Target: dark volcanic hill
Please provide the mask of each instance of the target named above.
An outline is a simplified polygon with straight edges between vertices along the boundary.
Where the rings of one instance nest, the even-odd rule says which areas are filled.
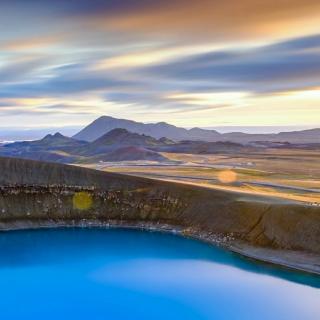
[[[125,145],[146,146],[153,146],[166,144],[167,140],[161,139],[163,140],[158,140],[150,136],[143,134],[138,134],[133,132],[129,132],[128,130],[120,128],[112,130],[91,143],[92,146],[110,145],[119,146]]]
[[[94,141],[88,144],[81,148],[81,155],[91,156],[104,153],[110,152],[120,148],[129,147],[137,147],[150,148],[158,146],[163,146],[174,142],[166,139],[162,139],[158,140],[150,136],[130,132],[125,129],[118,128],[110,131]]]
[[[90,141],[94,141],[106,133],[116,128],[122,128],[135,133],[148,135],[157,139],[164,137],[177,141],[186,140],[214,142],[221,141],[228,141],[245,144],[257,141],[281,142],[298,143],[320,143],[320,129],[305,130],[290,132],[283,132],[276,134],[251,134],[236,132],[222,134],[214,130],[207,130],[199,128],[186,129],[177,127],[163,122],[152,124],[146,124],[129,120],[112,118],[113,117],[103,116],[94,121],[73,137],[76,139]]]

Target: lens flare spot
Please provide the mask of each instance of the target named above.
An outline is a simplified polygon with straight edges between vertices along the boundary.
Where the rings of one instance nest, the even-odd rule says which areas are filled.
[[[92,197],[89,193],[85,192],[78,192],[74,194],[73,199],[73,207],[76,209],[83,210],[87,210],[91,208],[92,206],[93,201]]]
[[[230,170],[223,170],[225,171],[221,171],[218,175],[218,178],[220,182],[228,184],[231,183],[235,182],[237,179],[237,175],[234,171]]]

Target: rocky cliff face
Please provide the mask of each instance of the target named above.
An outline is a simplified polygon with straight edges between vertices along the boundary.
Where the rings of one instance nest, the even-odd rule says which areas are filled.
[[[87,220],[104,222],[113,221],[135,223],[167,224],[181,227],[185,233],[203,233],[219,236],[226,239],[237,239],[256,246],[271,248],[281,248],[293,250],[302,250],[320,255],[320,208],[264,197],[250,197],[235,193],[212,190],[198,187],[102,172],[71,166],[16,159],[0,158],[0,228],[5,229],[20,222],[30,221],[34,223],[51,222],[52,224],[63,221],[69,224]]]

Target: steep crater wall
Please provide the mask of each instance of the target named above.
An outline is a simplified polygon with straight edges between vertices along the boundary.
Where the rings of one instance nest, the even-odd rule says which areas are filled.
[[[0,158],[0,229],[4,230],[16,226],[20,227],[28,222],[39,223],[46,221],[54,224],[62,221],[70,224],[85,220],[106,222],[111,221],[125,222],[133,224],[138,223],[167,224],[181,227],[186,234],[203,233],[222,236],[222,238],[240,240],[252,245],[261,247],[297,250],[320,254],[320,208],[307,206],[297,202],[290,202],[268,197],[250,196],[236,193],[220,191],[193,186],[108,173],[71,166],[8,158]],[[76,202],[84,196],[85,209]]]

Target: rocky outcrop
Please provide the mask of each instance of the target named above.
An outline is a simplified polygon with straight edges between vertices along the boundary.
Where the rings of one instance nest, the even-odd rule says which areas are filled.
[[[40,224],[44,222],[74,224],[86,220],[102,222],[114,221],[132,224],[139,223],[166,224],[179,227],[184,234],[218,237],[225,242],[241,241],[252,246],[264,248],[295,250],[320,255],[320,208],[306,205],[301,203],[260,196],[249,196],[244,194],[214,190],[193,186],[103,172],[72,166],[18,159],[0,158],[0,228],[5,229],[16,224],[20,221],[30,221]]]

